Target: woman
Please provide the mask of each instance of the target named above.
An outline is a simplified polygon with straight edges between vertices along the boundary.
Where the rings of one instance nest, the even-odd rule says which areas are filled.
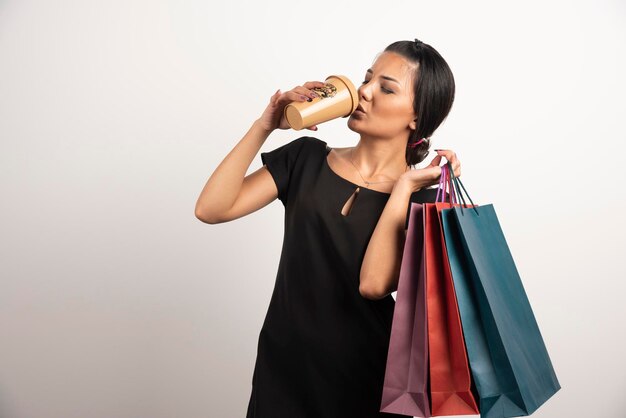
[[[378,57],[359,88],[360,109],[348,118],[348,128],[360,134],[360,141],[353,147],[332,150],[325,141],[312,136],[303,136],[261,155],[263,166],[252,174],[244,176],[251,162],[272,131],[290,128],[283,116],[283,108],[290,102],[315,97],[313,88],[325,85],[313,80],[284,93],[277,91],[261,116],[211,175],[197,202],[195,216],[207,223],[222,223],[250,214],[278,198],[285,207],[284,242],[273,293],[259,337],[247,418],[334,418],[405,417],[380,412],[386,360],[395,301],[391,294],[397,287],[410,202],[434,202],[439,175],[442,156],[451,162],[455,175],[460,176],[460,162],[452,150],[440,150],[425,169],[410,168],[426,158],[430,144],[429,138],[449,113],[454,97],[454,79],[448,66],[435,49],[417,40],[392,42]]]

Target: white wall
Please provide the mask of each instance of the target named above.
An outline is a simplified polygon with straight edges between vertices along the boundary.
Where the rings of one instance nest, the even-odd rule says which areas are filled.
[[[358,82],[377,54],[392,41],[417,38],[434,46],[450,64],[458,86],[451,115],[434,136],[435,148],[453,148],[462,162],[464,183],[476,203],[494,203],[563,389],[533,415],[539,417],[622,417],[626,408],[624,300],[626,275],[623,258],[626,202],[623,188],[626,7],[622,1],[426,2],[226,2],[219,4],[159,0],[73,1],[3,0],[0,11],[0,416],[12,418],[243,417],[249,397],[258,334],[269,302],[281,249],[283,208],[279,201],[246,217],[221,225],[206,225],[194,218],[194,204],[205,181],[263,110],[272,93],[339,72]],[[316,135],[334,146],[350,146],[359,138],[341,119],[322,124]],[[284,130],[271,135],[262,150],[272,149],[302,133]],[[258,155],[248,172],[262,166]]]

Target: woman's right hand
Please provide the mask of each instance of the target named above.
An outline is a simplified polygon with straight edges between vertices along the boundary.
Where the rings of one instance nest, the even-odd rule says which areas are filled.
[[[309,97],[313,99],[319,96],[311,89],[315,87],[324,87],[326,83],[317,81],[305,82],[304,86],[297,86],[291,90],[283,93],[280,92],[280,88],[270,99],[270,102],[261,116],[258,120],[263,128],[268,131],[272,131],[276,129],[289,129],[290,127],[284,116],[284,108],[290,103],[294,101],[307,101]],[[318,126],[314,125],[306,129],[312,130],[316,131]]]

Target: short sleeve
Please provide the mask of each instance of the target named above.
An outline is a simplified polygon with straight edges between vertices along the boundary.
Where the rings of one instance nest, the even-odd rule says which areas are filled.
[[[438,187],[432,188],[421,189],[416,192],[412,193],[410,199],[407,209],[406,219],[405,224],[405,230],[409,229],[408,228],[411,204],[414,203],[435,203],[437,198]],[[445,200],[440,197],[439,201],[449,201],[449,193],[445,191]]]
[[[292,177],[293,170],[307,137],[303,136],[295,139],[270,151],[260,153],[261,161],[266,167],[270,173],[276,185],[278,192],[278,199],[286,206],[288,196],[290,181]]]

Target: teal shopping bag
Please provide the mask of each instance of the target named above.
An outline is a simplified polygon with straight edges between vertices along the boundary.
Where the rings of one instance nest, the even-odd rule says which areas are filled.
[[[482,205],[466,205],[460,187],[472,202],[459,178],[455,178],[449,162],[446,167],[453,181],[453,191],[463,203],[441,212],[445,243],[455,288],[471,373],[479,395],[481,417],[498,418],[530,415],[561,388],[558,381],[533,312],[492,204]]]

